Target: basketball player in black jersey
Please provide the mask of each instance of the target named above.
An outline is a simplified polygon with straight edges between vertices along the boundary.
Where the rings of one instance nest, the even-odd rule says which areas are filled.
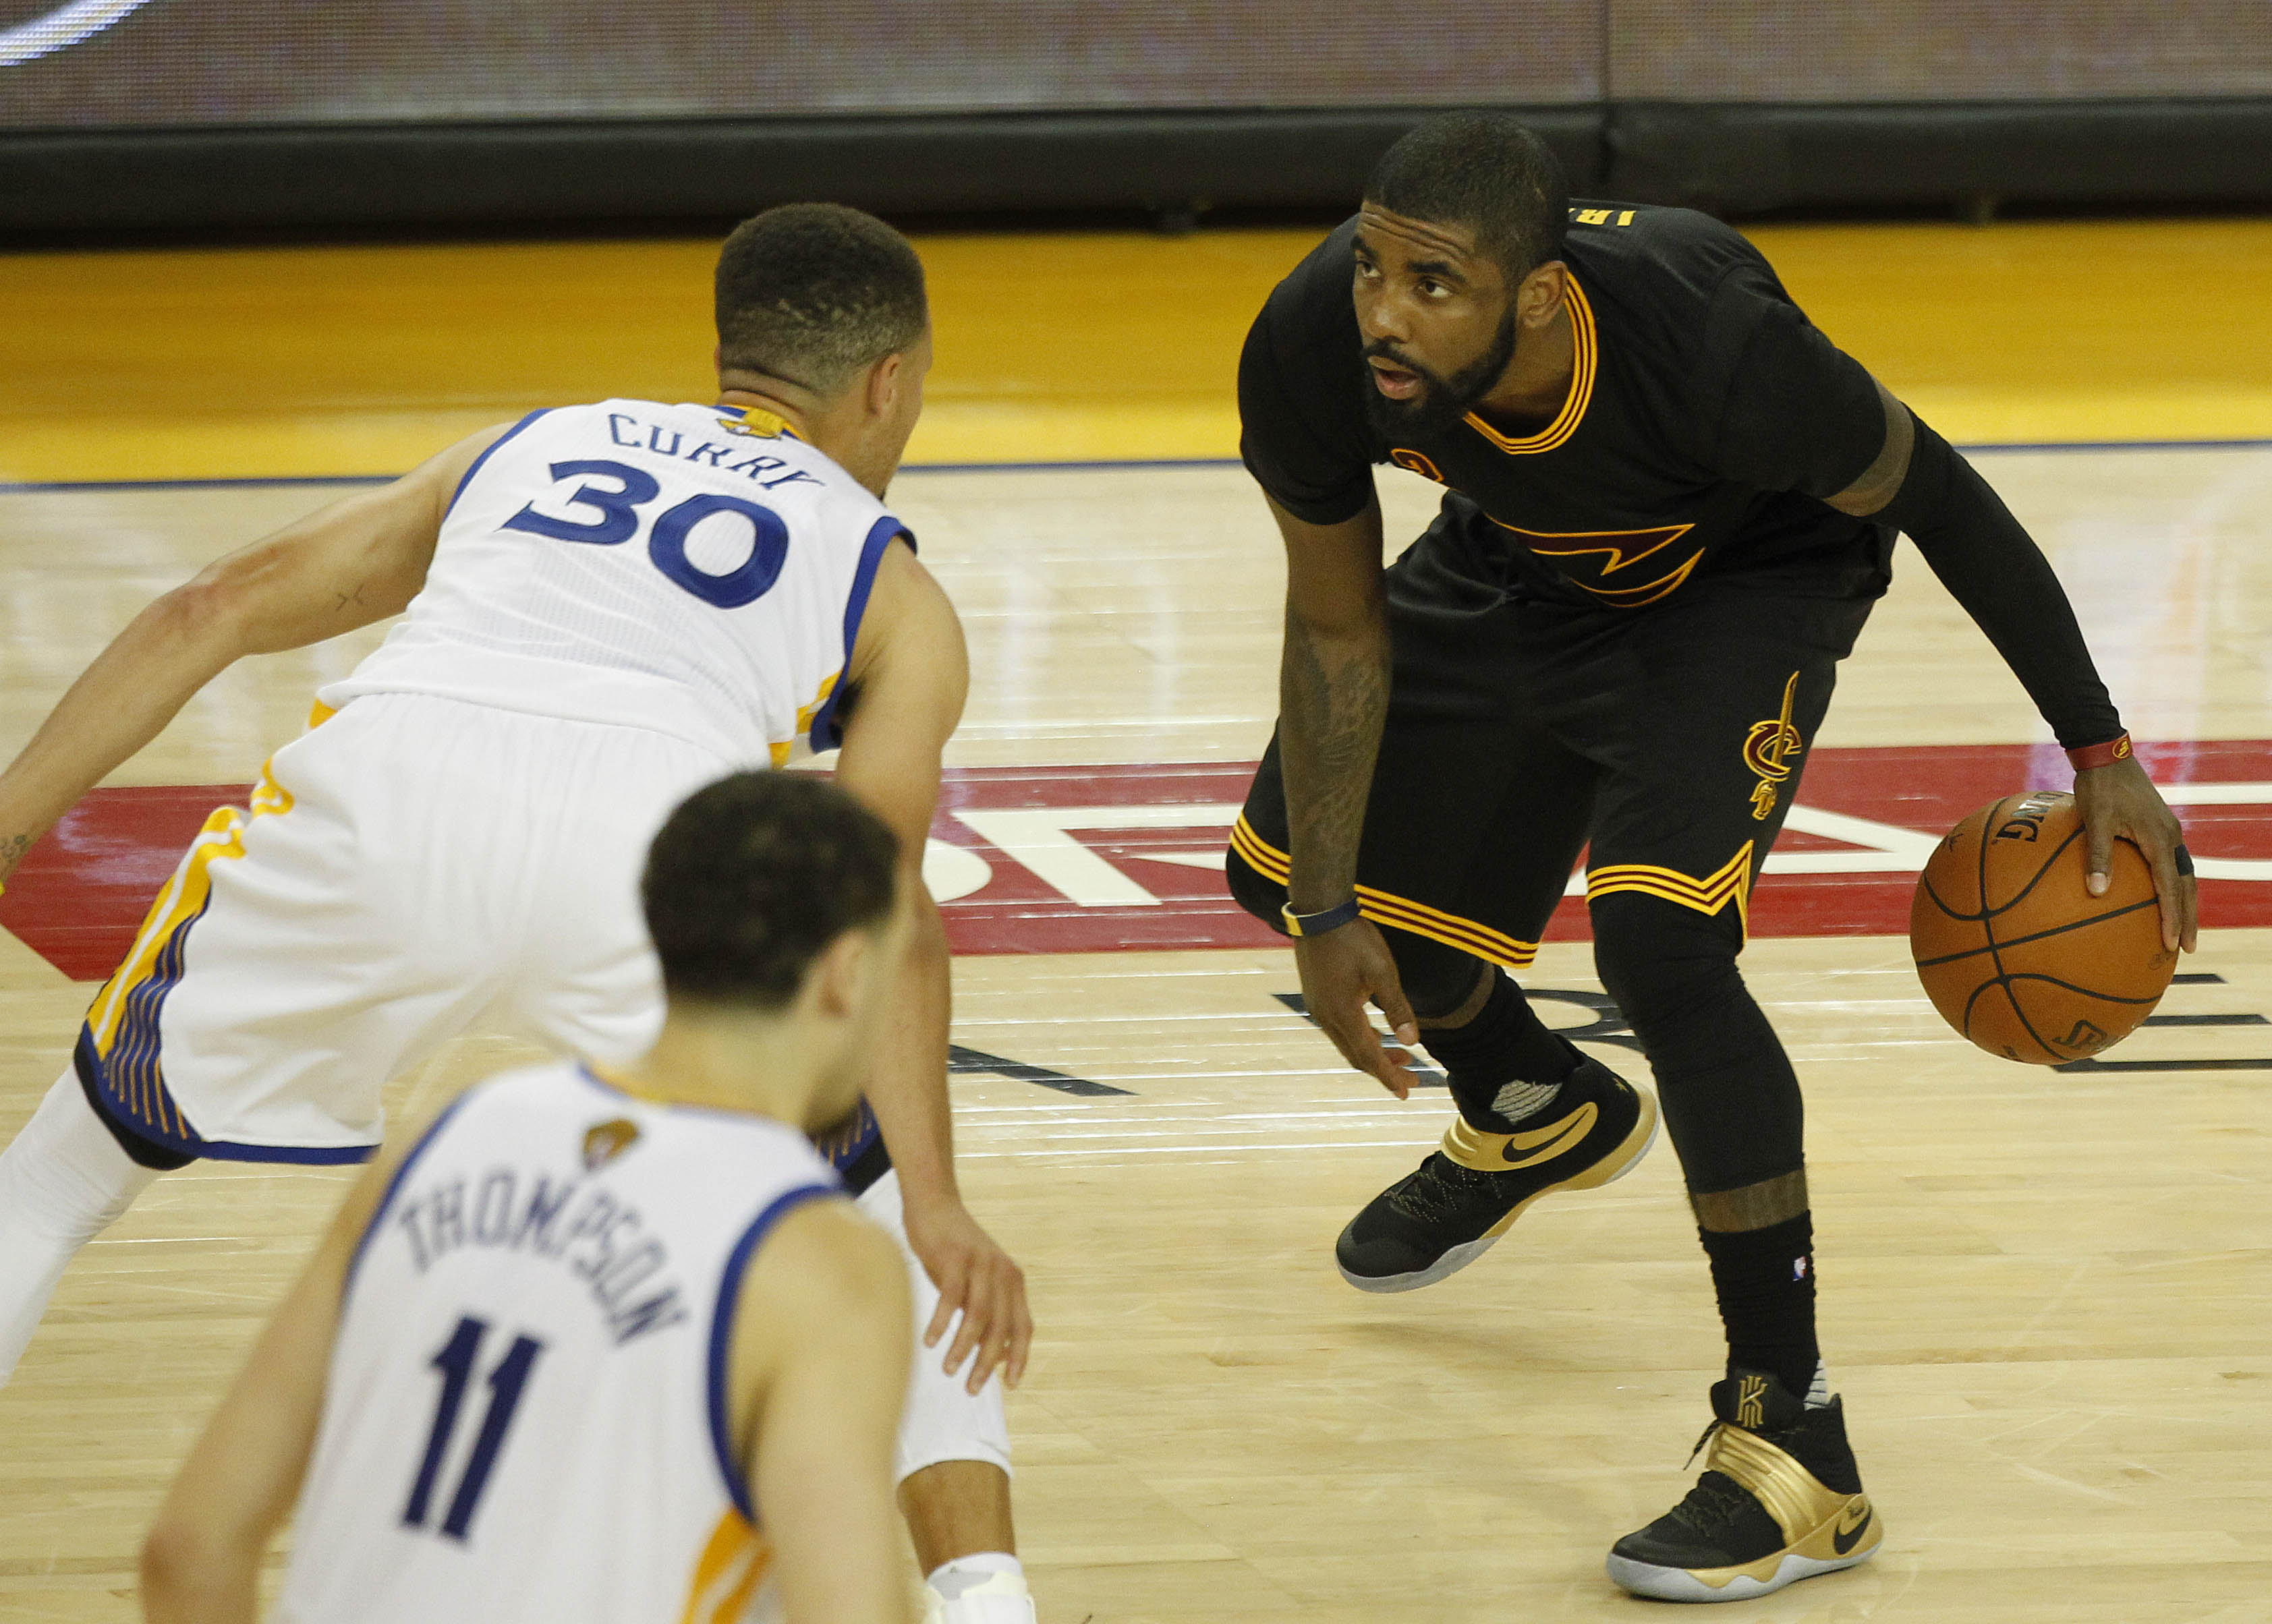
[[[2055,576],[2029,536],[1964,459],[1805,320],[1760,254],[1736,231],[1687,210],[1570,202],[1551,153],[1513,120],[1485,114],[1431,120],[1396,144],[1374,171],[1360,213],[1332,234],[1274,291],[1249,335],[1239,376],[1244,454],[1283,533],[1290,568],[1279,730],[1251,790],[1228,863],[1233,892],[1256,915],[1294,935],[1306,1004],[1349,1062],[1403,1098],[1410,1076],[1364,1016],[1368,1000],[1446,1067],[1459,1113],[1439,1152],[1356,1215],[1338,1241],[1341,1270],[1359,1289],[1393,1292],[1431,1284],[1476,1258],[1538,1196],[1606,1183],[1640,1158],[1656,1126],[1650,1098],[1544,1028],[1504,971],[1526,966],[1582,847],[1598,972],[1646,1049],[1698,1221],[1729,1343],[1727,1378],[1712,1389],[1715,1440],[1700,1482],[1668,1515],[1616,1542],[1610,1572],[1629,1590],[1673,1599],[1730,1600],[1865,1560],[1881,1538],[1821,1367],[1797,1077],[1737,970],[1750,889],[1788,811],[1842,659],[1887,583],[1895,532],[1905,532],[2008,663],[2074,759],[2096,892],[2115,838],[2134,840],[2153,868],[2168,945],[2194,945],[2194,891],[2179,826],[2137,763]],[[1371,466],[1393,461],[1447,488],[1435,523],[1386,570]]]

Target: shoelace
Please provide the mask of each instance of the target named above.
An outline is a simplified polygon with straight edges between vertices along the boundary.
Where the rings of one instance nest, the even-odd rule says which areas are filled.
[[[1669,1514],[1708,1538],[1733,1524],[1744,1513],[1756,1506],[1753,1495],[1721,1472],[1708,1471]]]
[[[1463,1215],[1469,1196],[1479,1188],[1488,1186],[1491,1175],[1466,1169],[1444,1158],[1441,1168],[1433,1158],[1391,1198],[1391,1207],[1402,1215],[1424,1223],[1435,1223]]]
[[[1670,1513],[1701,1534],[1708,1535],[1733,1523],[1747,1509],[1758,1503],[1753,1495],[1723,1473],[1708,1469],[1690,1492]],[[1683,1468],[1693,1465],[1696,1458],[1726,1423],[1716,1418],[1701,1432]]]

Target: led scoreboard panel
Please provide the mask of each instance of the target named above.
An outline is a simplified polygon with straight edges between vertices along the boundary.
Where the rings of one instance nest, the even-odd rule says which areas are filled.
[[[1588,102],[1600,97],[1600,21],[1596,0],[1527,0],[1517,9],[1439,0],[1400,0],[1389,27],[1376,0],[1312,0],[1276,7],[1226,0],[979,0],[952,5],[896,0],[729,4],[717,0],[1,0],[0,126],[31,127],[799,117],[850,115]],[[1507,48],[1513,15],[1520,15],[1521,48]]]
[[[1613,101],[1857,103],[2243,96],[2272,94],[2272,4],[2246,0],[1532,0],[1482,5],[1468,0],[830,0],[821,4],[672,0],[0,0],[0,129],[193,128],[1043,112],[1586,105]]]

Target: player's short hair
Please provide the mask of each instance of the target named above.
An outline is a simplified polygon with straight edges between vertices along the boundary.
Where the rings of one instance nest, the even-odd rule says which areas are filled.
[[[1465,227],[1475,234],[1478,248],[1501,265],[1511,290],[1521,277],[1560,255],[1569,206],[1567,179],[1551,151],[1537,135],[1508,114],[1455,113],[1428,119],[1404,135],[1379,160],[1365,185],[1364,200],[1408,218]]]
[[[885,356],[911,348],[927,327],[929,317],[923,266],[910,242],[893,227],[859,210],[833,204],[792,204],[766,211],[736,227],[721,249],[715,276],[715,313],[722,367],[761,372],[833,397],[856,374]]]
[[[877,816],[827,780],[796,771],[744,771],[725,778],[694,793],[673,813],[651,846],[641,885],[645,913],[668,994],[673,998],[773,1010],[790,1002],[819,953],[845,932],[876,926],[893,905],[898,838]]]

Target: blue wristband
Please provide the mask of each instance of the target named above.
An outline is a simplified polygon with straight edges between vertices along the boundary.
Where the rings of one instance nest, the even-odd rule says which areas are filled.
[[[1359,903],[1352,898],[1330,909],[1305,914],[1297,913],[1289,905],[1282,907],[1282,918],[1290,935],[1297,938],[1319,936],[1356,920],[1361,915]]]

